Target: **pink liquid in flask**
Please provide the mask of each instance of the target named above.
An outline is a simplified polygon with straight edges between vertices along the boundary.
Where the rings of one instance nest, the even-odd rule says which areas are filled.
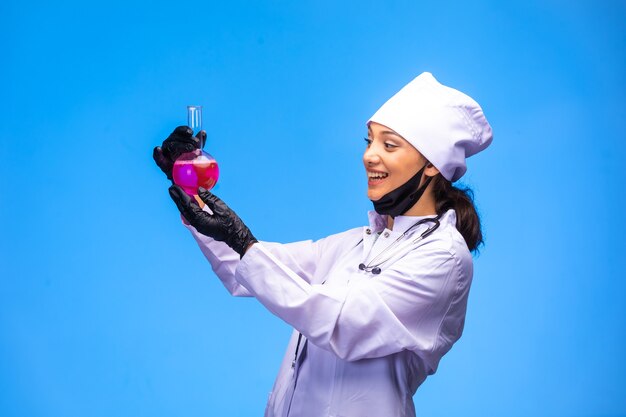
[[[175,161],[172,172],[173,179],[175,183],[183,188],[186,193],[192,196],[197,194],[198,187],[202,187],[209,190],[215,185],[219,177],[219,167],[217,161],[208,153],[200,149],[195,150],[195,151],[183,154]],[[188,125],[193,131],[195,135],[202,130],[202,106],[187,106],[188,116]]]
[[[193,196],[197,194],[198,187],[202,187],[209,190],[215,185],[219,177],[219,167],[217,161],[209,154],[199,149],[195,151],[183,154],[176,160],[173,167],[172,174],[175,183],[183,188],[186,193]]]

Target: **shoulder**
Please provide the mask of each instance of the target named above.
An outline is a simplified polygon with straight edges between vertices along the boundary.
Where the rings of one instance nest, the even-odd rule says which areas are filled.
[[[363,227],[357,227],[341,232],[333,234],[318,240],[314,243],[319,247],[320,251],[326,252],[326,251],[344,248],[348,245],[354,244],[354,245],[358,244],[362,236],[363,231]]]
[[[436,255],[440,257],[449,257],[453,262],[448,263],[457,270],[459,275],[468,279],[472,279],[473,269],[473,258],[462,236],[456,227],[456,215],[455,210],[451,209],[442,215],[440,222],[440,227],[424,241],[419,250],[415,251],[414,256],[433,258]]]
[[[363,227],[355,227],[357,228],[352,228],[345,231],[336,233],[328,236],[319,240],[320,241],[327,241],[331,242],[340,241],[357,237],[362,237]]]

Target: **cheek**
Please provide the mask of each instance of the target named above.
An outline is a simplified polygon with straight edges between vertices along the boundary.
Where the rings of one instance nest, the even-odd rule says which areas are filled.
[[[417,173],[427,161],[421,159],[416,150],[415,152],[404,152],[393,159],[393,180],[394,188],[405,183]]]
[[[407,182],[415,173],[411,174],[408,170],[404,170],[401,172],[397,174],[399,175],[394,176],[392,183],[393,184],[392,186],[394,189]]]

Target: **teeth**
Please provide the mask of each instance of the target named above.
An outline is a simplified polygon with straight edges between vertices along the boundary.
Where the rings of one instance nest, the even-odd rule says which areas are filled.
[[[370,173],[369,171],[368,176],[370,179],[380,179],[385,178],[389,175],[387,173],[383,173],[375,172],[377,173],[371,172]]]

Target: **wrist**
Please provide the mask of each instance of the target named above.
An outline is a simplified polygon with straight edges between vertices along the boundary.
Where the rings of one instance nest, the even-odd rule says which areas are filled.
[[[252,246],[256,243],[258,243],[259,242],[255,239],[254,239],[247,241],[244,245],[241,252],[240,253],[240,258],[244,258],[243,257]]]

